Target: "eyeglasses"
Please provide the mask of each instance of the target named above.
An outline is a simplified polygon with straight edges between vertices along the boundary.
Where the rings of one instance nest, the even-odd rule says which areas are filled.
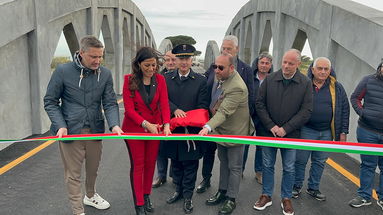
[[[222,71],[226,68],[224,66],[220,65],[213,64],[212,67],[214,70],[218,68],[221,72]]]
[[[319,71],[323,70],[323,71],[327,72],[331,69],[328,67],[319,67],[319,66],[315,68]]]

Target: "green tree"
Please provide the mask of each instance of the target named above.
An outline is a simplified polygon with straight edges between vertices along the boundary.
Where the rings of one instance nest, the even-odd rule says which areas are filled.
[[[51,63],[51,69],[54,70],[59,64],[63,64],[71,61],[70,57],[54,57]]]
[[[169,39],[172,43],[173,47],[174,47],[180,44],[186,44],[195,45],[197,43],[194,38],[189,36],[183,35],[179,35],[177,36],[170,36],[165,38],[165,39]],[[197,56],[201,55],[202,52],[197,50],[196,49],[195,55]]]
[[[195,39],[189,36],[183,35],[179,35],[177,36],[170,36],[165,38],[165,39],[169,39],[172,43],[173,47],[174,47],[180,44],[186,44],[195,45],[196,43]]]
[[[309,66],[310,66],[313,61],[310,57],[303,55],[301,58],[301,66],[300,64],[299,69],[303,74],[307,75],[307,71]]]

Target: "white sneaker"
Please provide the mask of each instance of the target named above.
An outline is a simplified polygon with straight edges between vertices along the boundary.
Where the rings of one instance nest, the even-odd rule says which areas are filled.
[[[94,207],[101,210],[108,209],[110,206],[110,204],[99,195],[96,192],[93,197],[89,198],[85,195],[84,200],[83,198],[83,203],[86,205]]]
[[[78,214],[81,215],[85,215],[85,213],[80,213],[82,214]]]

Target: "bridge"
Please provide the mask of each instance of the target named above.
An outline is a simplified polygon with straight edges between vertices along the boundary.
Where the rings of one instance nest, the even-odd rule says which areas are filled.
[[[45,133],[48,129],[50,122],[43,108],[43,97],[51,74],[50,65],[62,31],[71,53],[78,50],[80,37],[90,34],[98,36],[102,33],[105,44],[105,65],[112,70],[116,92],[121,93],[124,74],[130,73],[130,61],[139,46],[152,46],[163,52],[172,49],[170,40],[164,40],[157,46],[148,23],[138,7],[130,0],[68,0],[64,1],[24,0],[0,0],[0,75],[0,139],[18,139],[33,135]],[[327,56],[331,59],[339,80],[350,95],[356,84],[363,76],[374,72],[383,55],[383,44],[379,35],[383,35],[383,12],[346,0],[251,0],[241,8],[228,27],[226,34],[238,35],[240,50],[239,57],[249,64],[263,51],[268,51],[272,40],[273,46],[274,67],[279,70],[283,53],[290,48],[303,49],[306,39],[310,45],[313,57]],[[46,213],[57,214],[70,214],[62,178],[62,169],[56,144],[52,144],[33,157],[0,176],[2,182],[0,186],[0,214],[26,214]],[[99,181],[100,189],[112,203],[112,208],[104,213],[90,209],[86,212],[93,214],[121,214],[127,212],[133,214],[128,179],[128,163],[127,154],[122,144],[111,141],[106,141]],[[326,168],[324,178],[324,193],[334,195],[318,211],[318,203],[306,197],[293,203],[300,215],[309,210],[311,214],[358,214],[362,212],[368,214],[377,214],[381,210],[375,206],[364,210],[352,210],[346,203],[355,193],[356,187],[352,182],[341,175],[338,170]],[[276,207],[266,212],[254,212],[250,207],[261,192],[261,187],[256,185],[252,179],[252,168],[248,166],[241,188],[240,203],[234,214],[273,214],[280,213],[280,208]],[[182,212],[181,205],[169,206],[164,203],[163,198],[171,194],[173,188],[169,183],[163,188],[152,190],[158,211],[154,214],[177,214]],[[13,144],[0,152],[0,166],[5,165],[41,143]],[[195,210],[195,214],[216,214],[217,207],[210,208],[204,205],[204,200],[218,188],[214,185],[207,194],[195,195],[195,203],[201,209]],[[343,164],[353,175],[358,175],[358,163],[344,155],[332,154],[332,159]],[[209,41],[205,53],[205,68],[212,63],[219,52],[219,44],[215,41]],[[350,130],[351,141],[355,141],[355,132],[357,117],[352,111]],[[214,170],[215,178],[212,183],[218,184],[218,162]],[[22,207],[16,207],[20,200],[30,203]],[[249,155],[250,164],[253,159],[253,150]],[[278,201],[278,193],[274,199]]]

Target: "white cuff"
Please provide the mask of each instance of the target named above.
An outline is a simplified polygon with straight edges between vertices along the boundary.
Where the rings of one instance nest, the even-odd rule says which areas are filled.
[[[208,129],[209,133],[210,132],[212,131],[212,128],[207,124],[206,123],[203,127]]]

